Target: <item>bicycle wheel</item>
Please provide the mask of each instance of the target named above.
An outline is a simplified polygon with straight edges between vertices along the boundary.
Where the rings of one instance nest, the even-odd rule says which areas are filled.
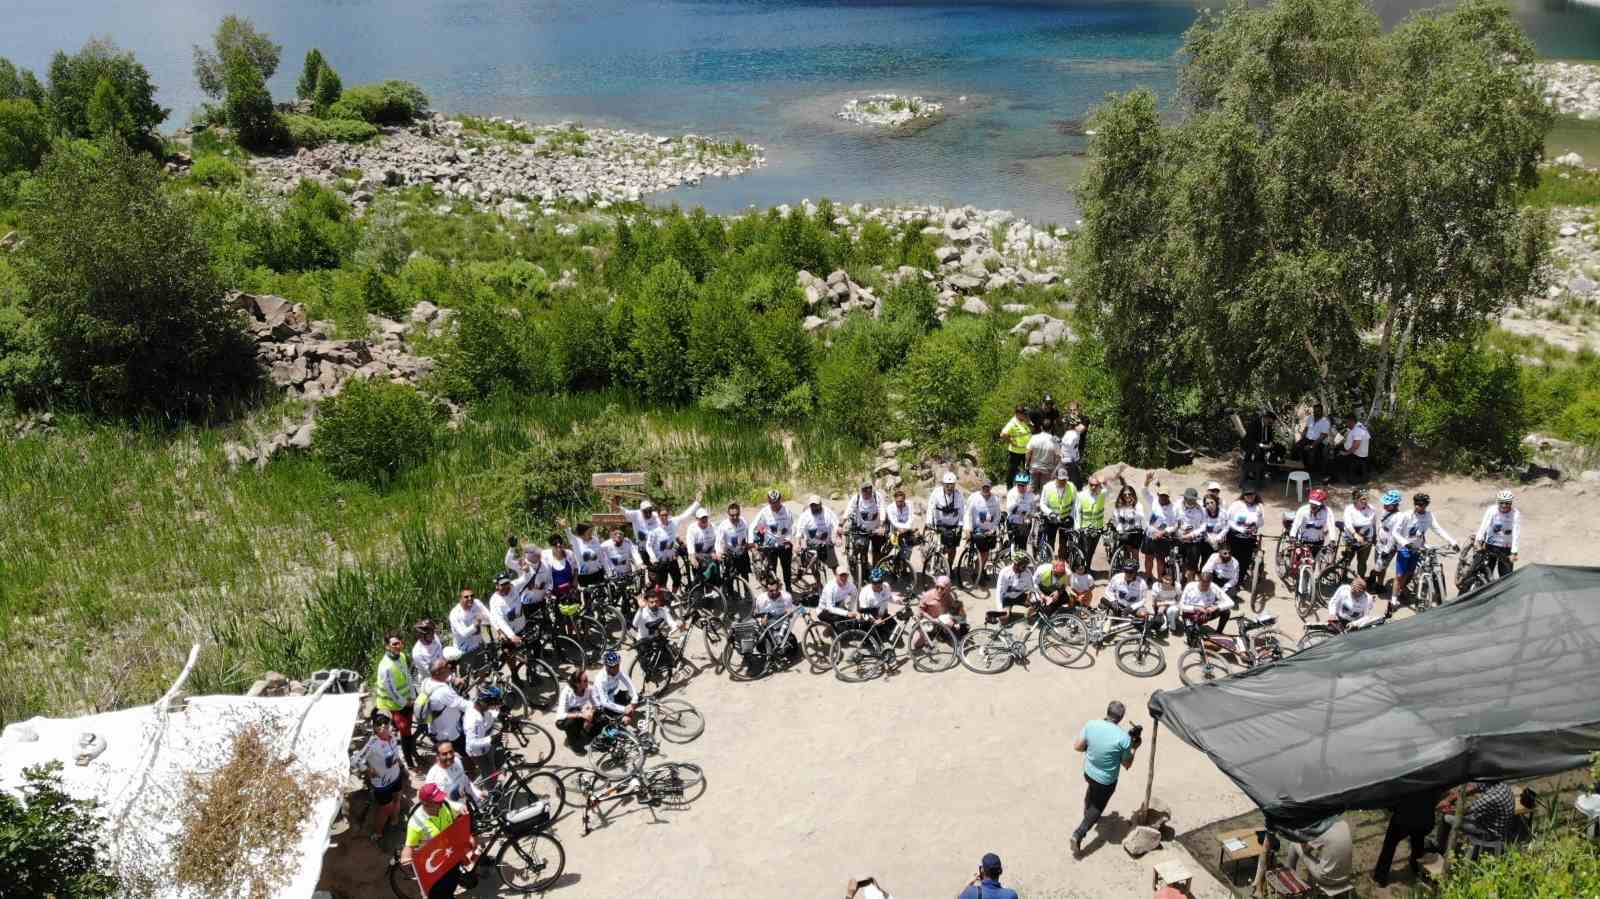
[[[1258,613],[1264,610],[1268,597],[1266,593],[1267,584],[1266,569],[1264,555],[1258,547],[1253,563],[1250,582],[1251,602],[1251,610]]]
[[[601,606],[583,616],[587,619],[592,619],[599,624],[605,649],[616,650],[621,648],[632,640],[632,632],[619,610],[606,606]]]
[[[611,781],[619,780],[642,768],[644,760],[644,749],[635,735],[616,727],[614,734],[607,742],[603,750],[591,752],[593,768],[602,777]]]
[[[1038,640],[1038,648],[1041,655],[1049,661],[1063,667],[1070,667],[1088,652],[1088,629],[1082,619],[1069,613],[1061,613],[1052,616],[1040,626]]]
[[[979,674],[996,674],[1007,670],[1013,663],[1010,637],[994,627],[983,627],[971,630],[961,641],[959,648],[961,665]]]
[[[840,681],[858,683],[881,676],[884,672],[881,643],[866,630],[851,630],[838,636],[834,641],[831,654],[833,672]]]
[[[1324,626],[1312,626],[1307,629],[1296,645],[1297,651],[1303,651],[1331,639],[1335,635]]]
[[[1297,593],[1295,599],[1297,616],[1304,622],[1314,623],[1320,620],[1326,604],[1321,602],[1314,592]]]
[[[979,570],[979,553],[969,544],[961,551],[952,574],[956,586],[963,587],[971,586],[975,588],[981,585],[981,576],[983,572]]]
[[[546,662],[532,659],[526,666],[526,676],[522,689],[531,707],[544,711],[549,711],[555,707],[564,679]]]
[[[1428,572],[1423,572],[1421,576],[1416,578],[1413,582],[1413,593],[1414,597],[1413,608],[1418,613],[1425,611],[1439,602],[1435,595],[1433,579]]]
[[[1289,568],[1293,546],[1287,535],[1280,535],[1276,541],[1273,554],[1276,572],[1279,581],[1286,584],[1288,583]]]
[[[728,619],[724,617],[702,617],[698,623],[702,636],[703,642],[708,658],[718,665],[719,669],[723,646],[727,637]]]
[[[511,893],[524,894],[546,891],[562,876],[565,863],[565,852],[560,842],[549,831],[538,831],[517,836],[507,836],[496,857],[495,862],[501,882]]]
[[[813,621],[808,625],[801,638],[802,651],[809,664],[812,673],[823,673],[832,669],[833,665],[832,651],[834,642],[833,629],[831,625],[821,621]]]
[[[516,791],[512,796],[506,810],[511,811],[536,802],[547,803],[551,821],[558,819],[566,807],[566,789],[561,779],[551,771],[538,770],[522,765],[516,765],[508,772]]]
[[[511,679],[502,675],[490,679],[488,685],[492,685],[500,689],[502,694],[501,716],[516,717],[525,716],[531,713],[533,709],[525,691]]]
[[[1295,644],[1282,632],[1273,627],[1254,631],[1250,635],[1250,640],[1254,650],[1254,663],[1251,667],[1282,660],[1293,652]]]
[[[824,570],[823,562],[815,552],[804,552],[802,559],[797,561],[793,571],[793,593],[809,593],[818,592],[827,581],[828,574]]]
[[[655,695],[670,689],[677,667],[672,647],[668,646],[650,650],[650,658],[646,659],[643,653],[636,654],[629,668],[629,678],[638,686],[641,696]]]
[[[1353,573],[1347,565],[1337,564],[1324,569],[1317,575],[1315,592],[1320,602],[1325,605],[1339,588],[1352,579]]]
[[[388,871],[388,881],[392,891],[398,899],[425,899],[425,896],[411,866],[400,864],[397,855],[390,860]]]
[[[940,576],[950,575],[950,565],[939,539],[935,538],[923,544],[924,555],[923,564],[923,574],[930,582]]]
[[[651,767],[644,775],[645,786],[651,795],[668,806],[679,807],[685,806],[701,797],[706,790],[706,780],[702,769],[697,765],[679,762],[666,762]]]
[[[1200,648],[1194,648],[1185,652],[1179,659],[1179,675],[1181,682],[1187,686],[1219,680],[1234,673],[1228,662],[1219,654]]]
[[[500,730],[505,748],[518,758],[526,760],[535,766],[541,766],[549,762],[555,752],[555,741],[548,731],[530,720],[519,717],[512,718],[502,717],[500,721]]]
[[[1141,677],[1153,677],[1165,670],[1166,662],[1161,648],[1142,635],[1134,635],[1122,639],[1115,644],[1115,660],[1119,668],[1130,675]]]
[[[909,639],[912,645],[910,650],[913,666],[917,671],[925,673],[939,673],[955,667],[959,664],[959,640],[951,629],[939,621],[920,617],[910,630]]]
[[[1109,570],[1113,572],[1118,571],[1120,566],[1126,558],[1132,558],[1137,566],[1138,560],[1138,550],[1136,545],[1119,541],[1112,550],[1108,560]]]
[[[691,742],[703,734],[705,727],[704,717],[694,706],[682,699],[670,698],[657,701],[657,725],[664,740],[676,744],[683,744]]]
[[[725,641],[722,664],[732,681],[752,681],[757,680],[766,675],[771,659],[764,645],[764,639],[758,636],[748,652],[742,651],[735,640],[731,638]]]
[[[1433,584],[1433,604],[1441,607],[1446,602],[1448,597],[1446,584],[1442,566],[1431,571],[1429,577]]]

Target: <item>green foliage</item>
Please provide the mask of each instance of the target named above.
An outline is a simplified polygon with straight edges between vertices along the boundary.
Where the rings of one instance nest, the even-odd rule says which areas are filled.
[[[337,268],[354,248],[358,239],[358,226],[353,222],[349,206],[337,193],[310,180],[302,180],[290,195],[286,207],[264,234],[260,235],[263,263],[278,271],[300,271],[317,268]]]
[[[390,80],[378,84],[358,85],[344,90],[340,99],[329,107],[326,114],[329,118],[359,119],[375,125],[403,125],[428,113],[428,99],[418,86],[409,82]]]
[[[848,435],[864,443],[874,442],[883,436],[887,425],[887,393],[885,379],[878,369],[876,355],[866,336],[862,334],[854,339],[838,339],[819,365],[816,377],[816,404],[820,422],[827,429]]]
[[[425,461],[438,439],[438,417],[432,404],[412,387],[388,382],[355,379],[323,404],[316,426],[316,455],[335,477],[383,488],[411,467]]]
[[[1408,398],[1398,417],[1412,437],[1431,452],[1437,452],[1446,466],[1458,471],[1478,471],[1519,467],[1523,459],[1522,436],[1528,432],[1529,423],[1516,360],[1508,353],[1487,351],[1476,341],[1461,341],[1412,357],[1401,376],[1402,395]]]
[[[342,81],[337,72],[330,66],[324,64],[319,72],[314,97],[314,105],[318,111],[325,114],[332,106],[340,100],[343,92]]]
[[[195,233],[193,217],[164,192],[162,175],[155,163],[117,142],[100,148],[66,145],[50,155],[23,194],[23,222],[29,238],[21,255],[28,314],[35,318],[74,398],[93,411],[122,415],[154,414],[184,416],[205,413],[253,386],[259,377],[252,347],[237,316],[226,308],[207,247]]]
[[[1414,15],[1386,34],[1365,0],[1286,0],[1261,6],[1234,0],[1219,14],[1203,14],[1185,37],[1181,83],[1187,113],[1178,124],[1164,125],[1152,93],[1117,96],[1096,111],[1082,198],[1085,225],[1079,236],[1086,310],[1120,385],[1135,460],[1158,456],[1163,441],[1200,400],[1237,406],[1354,385],[1368,398],[1389,396],[1403,342],[1432,348],[1448,342],[1531,291],[1545,250],[1543,217],[1518,207],[1534,182],[1551,111],[1525,73],[1534,52],[1507,8],[1490,0],[1475,0]]]
[[[228,124],[235,132],[239,145],[256,150],[267,149],[281,145],[287,138],[285,127],[275,109],[260,68],[242,53],[236,53],[224,59],[223,80],[226,90],[224,107]]]
[[[224,156],[214,154],[202,156],[196,159],[190,169],[188,177],[192,182],[211,188],[220,188],[237,184],[243,180],[244,174],[240,167]]]
[[[458,118],[464,130],[484,134],[494,138],[516,143],[531,144],[538,140],[538,136],[531,131],[503,122],[497,122],[487,118],[467,115]]]
[[[236,59],[258,72],[264,85],[275,73],[279,63],[282,47],[272,41],[268,35],[258,31],[250,20],[233,15],[223,17],[213,38],[213,48],[209,50],[198,45],[194,47],[194,75],[203,92],[215,99],[221,99],[234,89],[229,85],[229,69]]]
[[[0,99],[0,176],[16,172],[27,172],[36,168],[50,147],[49,124],[43,113],[32,101],[25,99]]]
[[[912,352],[901,372],[899,388],[908,422],[914,433],[927,435],[936,441],[950,442],[966,434],[961,430],[969,424],[976,413],[982,392],[981,374],[975,361],[957,339],[941,332],[921,342]]]
[[[1524,205],[1540,208],[1580,206],[1589,207],[1600,206],[1600,173],[1586,168],[1561,165],[1554,165],[1540,170],[1537,185],[1523,196]]]
[[[109,78],[101,77],[96,85],[87,110],[90,131],[97,138],[115,137],[127,140],[133,136],[134,128],[131,113],[115,86]]]
[[[100,857],[103,823],[94,801],[74,799],[62,789],[59,761],[46,766],[26,768],[20,796],[0,790],[0,877],[16,895],[70,899],[108,899],[119,894],[117,879],[102,872],[105,860]]]
[[[297,147],[313,148],[328,143],[364,143],[378,136],[380,132],[376,126],[357,119],[321,119],[311,116],[296,114],[281,115],[289,143]]]
[[[627,378],[645,396],[657,402],[673,404],[682,402],[690,397],[691,374],[684,364],[687,351],[690,312],[698,293],[692,276],[675,258],[652,268],[638,288],[633,303],[633,328],[628,340],[630,363],[625,372]]]
[[[0,398],[8,398],[19,408],[31,408],[45,405],[58,385],[57,368],[38,322],[24,311],[25,291],[20,277],[8,263],[0,259]]]
[[[306,54],[301,74],[297,82],[296,95],[299,100],[314,100],[316,93],[321,71],[325,64],[324,57],[318,48],[311,48]]]
[[[1453,862],[1450,875],[1435,894],[1442,899],[1562,899],[1600,894],[1600,856],[1593,843],[1571,833],[1540,835],[1529,844],[1510,846],[1505,853],[1485,853],[1474,859],[1464,855]]]
[[[78,53],[71,55],[59,51],[53,56],[49,71],[48,107],[51,118],[59,131],[70,137],[89,138],[95,134],[90,117],[90,106],[101,80],[107,80],[126,109],[129,122],[129,142],[143,149],[154,151],[160,148],[153,131],[168,117],[169,110],[159,107],[155,101],[155,88],[145,67],[137,61],[131,52],[122,52],[108,40],[95,39],[88,42]]]
[[[519,462],[520,480],[513,511],[514,519],[537,532],[547,531],[559,516],[576,520],[598,506],[600,500],[590,484],[594,472],[642,470],[647,459],[637,432],[613,405],[593,418],[575,423],[569,431],[548,433],[537,438]]]
[[[32,71],[18,68],[7,59],[0,57],[0,100],[28,100],[41,110],[47,108],[47,98],[43,88],[37,77]]]

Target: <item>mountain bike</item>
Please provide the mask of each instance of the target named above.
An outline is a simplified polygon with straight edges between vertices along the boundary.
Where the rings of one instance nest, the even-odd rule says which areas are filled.
[[[899,668],[905,656],[909,656],[915,670],[934,674],[957,666],[959,641],[952,630],[941,622],[924,614],[909,601],[892,617],[893,626],[886,637],[880,634],[881,627],[867,626],[847,631],[837,636],[831,649],[831,666],[840,681],[861,682],[881,676]]]
[[[470,873],[478,877],[491,876],[509,892],[520,894],[546,891],[564,872],[565,852],[550,828],[565,806],[565,789],[559,778],[548,772],[534,772],[516,765],[488,775],[476,782],[485,795],[482,801],[466,800],[471,829],[482,850]],[[394,895],[403,899],[423,899],[423,894],[411,866],[400,864],[398,850],[390,857],[387,878]],[[403,820],[409,820],[417,805],[413,805]]]
[[[923,576],[931,582],[941,576],[952,576],[951,559],[948,554],[947,541],[955,541],[955,545],[959,545],[960,525],[935,525],[924,530],[923,549]]]
[[[997,533],[994,547],[987,552],[987,564],[981,564],[983,555],[975,545],[972,538],[968,540],[958,556],[955,567],[951,575],[957,587],[976,589],[980,589],[984,578],[995,576],[1002,565],[1010,562],[1001,562],[1003,542]]]
[[[618,780],[643,765],[644,748],[635,734],[613,723],[607,723],[589,744],[588,752],[593,772],[599,776],[609,780]]]
[[[587,835],[595,829],[596,821],[602,826],[608,822],[608,817],[602,803],[617,803],[629,798],[636,798],[640,806],[650,809],[653,821],[661,823],[655,811],[658,807],[685,808],[705,792],[705,778],[702,769],[692,763],[668,762],[655,765],[647,769],[641,767],[634,769],[618,780],[606,781],[587,774],[580,775],[579,784],[586,796],[583,815],[583,835]]]
[[[1303,651],[1342,634],[1384,624],[1388,619],[1388,615],[1378,617],[1362,627],[1342,626],[1330,622],[1319,624],[1308,624],[1303,635],[1296,645],[1297,651]]]
[[[1029,641],[1033,639],[1033,646],[1046,660],[1063,667],[1071,666],[1085,655],[1089,643],[1084,623],[1076,617],[1065,612],[1046,614],[1042,603],[1036,594],[1029,596],[1026,606],[1031,618],[1019,639],[1015,632],[1016,620],[1008,611],[990,610],[985,614],[985,626],[971,629],[959,643],[960,661],[964,667],[981,674],[996,674],[1007,670],[1014,664],[1026,665],[1030,654]]]
[[[1107,528],[1104,537],[1109,571],[1114,572],[1118,571],[1123,561],[1130,558],[1138,567],[1143,531],[1124,533]]]
[[[685,650],[690,632],[686,624],[674,640],[664,633],[637,643],[634,659],[629,668],[629,676],[638,687],[641,696],[668,692],[674,687],[687,682],[694,672],[694,666],[686,659]]]
[[[915,588],[916,573],[910,558],[918,545],[924,545],[920,532],[905,532],[891,529],[885,552],[880,564],[885,569],[892,583]]]
[[[808,610],[800,607],[765,624],[754,618],[737,621],[730,630],[730,635],[724,646],[722,667],[729,673],[731,679],[738,681],[753,681],[765,676],[774,664],[785,666],[801,655],[798,642],[791,632],[796,620],[809,620]]]
[[[1291,588],[1296,605],[1296,612],[1302,621],[1310,622],[1318,619],[1325,605],[1319,594],[1317,584],[1321,574],[1321,567],[1328,551],[1328,541],[1318,546],[1289,537],[1286,532],[1278,538],[1275,555],[1280,581]]]
[[[1447,598],[1446,581],[1441,558],[1456,555],[1457,549],[1427,546],[1422,548],[1421,555],[1408,586],[1413,599],[1410,605],[1416,613],[1444,604]]]
[[[706,564],[697,583],[684,592],[669,595],[668,604],[674,616],[686,625],[700,630],[708,657],[715,660],[720,658],[728,627],[733,617],[731,605],[748,605],[748,598],[737,595],[738,587],[730,586],[720,563],[714,561]]]
[[[807,538],[803,549],[796,555],[792,572],[793,590],[797,592],[810,592],[819,590],[826,584],[833,573],[824,560],[824,551],[834,545],[831,539],[823,539],[819,540]]]
[[[1236,672],[1279,661],[1286,656],[1289,638],[1271,625],[1276,623],[1276,615],[1261,615],[1246,615],[1238,619],[1237,635],[1231,637],[1208,629],[1196,621],[1187,629],[1186,640],[1189,647],[1178,659],[1179,679],[1187,686],[1227,677]]]
[[[635,716],[633,730],[648,756],[660,753],[660,741],[678,744],[686,744],[696,739],[704,732],[705,724],[704,718],[693,705],[679,698],[660,699],[652,697],[644,697],[635,704]]]
[[[1510,556],[1510,549],[1490,545],[1474,548],[1469,544],[1457,561],[1455,582],[1458,596],[1464,595],[1501,579],[1499,560]]]
[[[873,567],[874,561],[871,557],[872,536],[869,532],[851,528],[846,531],[846,554],[847,564],[857,584],[867,584],[868,576]]]
[[[1164,632],[1164,620],[1160,614],[1152,614],[1148,619],[1126,614],[1107,606],[1091,610],[1075,607],[1073,615],[1081,620],[1086,630],[1087,643],[1098,650],[1109,644],[1113,646],[1115,660],[1119,668],[1129,674],[1141,677],[1152,677],[1165,670],[1166,662],[1162,648],[1153,642],[1153,635]],[[1125,634],[1120,638],[1113,643],[1112,639]]]

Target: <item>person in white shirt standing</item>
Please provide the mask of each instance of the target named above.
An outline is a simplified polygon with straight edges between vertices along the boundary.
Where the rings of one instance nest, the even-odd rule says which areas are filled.
[[[670,578],[672,590],[682,589],[683,584],[678,562],[679,532],[685,523],[695,518],[699,511],[700,504],[698,498],[688,509],[676,516],[670,516],[665,508],[657,508],[657,517],[647,532],[645,546],[651,561],[652,573],[658,585],[666,586]]]
[[[474,591],[469,588],[461,590],[457,605],[451,609],[448,618],[452,635],[452,643],[463,655],[462,667],[469,669],[478,664],[484,644],[484,633],[493,629],[492,617],[485,605],[477,601]],[[507,632],[507,636],[516,639],[515,635]]]
[[[435,625],[431,619],[421,619],[413,627],[418,637],[411,650],[411,658],[413,675],[418,682],[426,680],[433,668],[433,663],[443,658],[444,647],[441,641],[436,638]]]
[[[896,489],[893,495],[893,503],[886,508],[885,517],[896,548],[897,556],[909,572],[912,551],[919,542],[915,510],[908,501],[904,490]]]
[[[712,571],[712,564],[717,560],[719,535],[717,527],[712,524],[710,510],[702,507],[698,510],[694,524],[690,525],[685,535],[685,542],[689,553],[690,583],[708,582],[720,584],[722,576],[720,572],[713,576]]]
[[[600,585],[605,580],[605,570],[602,555],[603,542],[590,523],[581,522],[574,528],[569,528],[566,532],[568,541],[577,560],[577,580],[580,587],[591,587]],[[558,523],[565,528],[566,522],[558,519]]]
[[[1322,472],[1326,459],[1327,440],[1332,430],[1332,422],[1325,414],[1321,403],[1314,405],[1310,415],[1303,424],[1295,448],[1296,456],[1314,476]]]
[[[774,560],[781,571],[784,590],[792,589],[792,565],[794,549],[795,524],[793,515],[783,504],[780,492],[774,489],[767,494],[767,504],[758,513],[752,524],[753,529],[760,539],[756,542],[762,547],[761,551],[768,554],[769,565]]]
[[[390,716],[382,712],[376,712],[372,719],[373,733],[358,755],[364,766],[372,796],[372,829],[369,838],[375,843],[379,842],[398,808],[398,802],[406,780],[401,777],[405,770],[401,763],[401,749],[396,738],[396,731]]]
[[[1174,546],[1181,519],[1178,509],[1172,502],[1168,488],[1160,481],[1154,479],[1154,471],[1146,472],[1145,484],[1150,505],[1148,519],[1142,546],[1144,561],[1144,571],[1147,578],[1154,579],[1158,572],[1166,572],[1169,568],[1168,557]]]
[[[987,478],[981,483],[979,492],[969,497],[966,508],[965,525],[971,545],[979,552],[979,566],[975,586],[981,584],[984,574],[988,569],[990,553],[994,550],[998,542],[998,530],[1001,517],[1000,498],[992,493],[992,484]]]
[[[610,534],[610,539],[603,544],[601,554],[607,579],[615,579],[629,577],[635,572],[643,569],[643,562],[637,547],[632,540],[628,539],[620,528],[614,528]]]
[[[808,498],[807,507],[798,515],[797,528],[806,541],[806,548],[816,553],[816,558],[824,572],[833,570],[839,566],[835,545],[839,537],[839,520],[833,511],[824,505],[819,495],[813,494]]]
[[[1520,537],[1522,531],[1520,510],[1514,508],[1514,494],[1509,490],[1502,490],[1497,494],[1496,504],[1486,508],[1474,538],[1474,549],[1489,554],[1498,576],[1503,577],[1511,572],[1518,558]]]
[[[493,738],[503,702],[503,694],[499,687],[487,685],[478,689],[473,702],[465,711],[463,718],[464,750],[463,758],[468,775],[476,777],[496,770]]]
[[[752,540],[752,527],[750,522],[742,516],[742,509],[738,503],[732,501],[727,507],[727,517],[717,528],[716,558],[720,562],[725,576],[730,583],[749,578],[752,570],[750,552]]]
[[[1042,424],[1035,427],[1035,432],[1028,442],[1026,469],[1032,484],[1043,486],[1052,476],[1061,461],[1061,445],[1059,439]]]
[[[1355,483],[1364,478],[1370,453],[1372,436],[1367,426],[1358,420],[1354,413],[1346,413],[1343,419],[1344,434],[1335,454],[1331,467],[1337,473],[1348,483]]]
[[[1038,494],[1032,489],[1032,476],[1025,472],[1019,472],[1015,477],[1015,484],[1007,492],[1004,505],[1004,514],[1009,536],[1010,548],[1017,551],[1032,552],[1028,544],[1032,521],[1037,507]]]
[[[1438,524],[1429,510],[1431,500],[1427,493],[1418,493],[1413,495],[1413,510],[1397,515],[1391,531],[1398,550],[1395,561],[1395,576],[1392,597],[1397,602],[1406,601],[1406,591],[1426,544],[1427,532],[1433,531],[1454,548],[1458,548],[1456,541]]]
[[[469,705],[456,691],[451,675],[449,655],[455,655],[457,651],[452,647],[447,656],[434,662],[429,677],[420,685],[414,707],[413,720],[417,727],[427,727],[435,745],[449,741],[460,741],[463,735],[462,718]]]
[[[851,542],[849,554],[852,560],[857,558],[858,541],[865,539],[868,544],[855,573],[858,580],[865,580],[867,573],[881,562],[888,537],[881,503],[871,484],[866,482],[854,496],[849,500],[844,517],[844,524]]]
[[[945,554],[948,569],[954,570],[957,550],[961,542],[963,521],[966,510],[966,498],[957,485],[956,474],[947,471],[941,477],[941,484],[931,492],[927,506],[927,524],[939,535],[940,547]]]

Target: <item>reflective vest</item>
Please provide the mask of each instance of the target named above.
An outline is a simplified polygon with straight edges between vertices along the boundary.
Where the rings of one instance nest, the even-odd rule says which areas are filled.
[[[456,813],[449,801],[442,802],[439,814],[430,818],[426,813],[425,807],[419,804],[408,821],[406,844],[414,848],[423,845],[451,826],[455,821]]]
[[[1026,455],[1032,434],[1030,428],[1014,416],[1004,428],[1002,433],[1007,436],[1009,443],[1009,452],[1018,455]]]
[[[1103,491],[1096,497],[1092,492],[1086,491],[1077,496],[1078,522],[1079,527],[1085,529],[1104,528],[1104,520],[1105,500],[1107,492]]]
[[[407,696],[410,691],[409,676],[404,659],[397,661],[385,652],[380,661],[378,667],[375,703],[378,709],[391,712],[403,709],[408,705]],[[390,683],[398,695],[391,692]]]
[[[1077,495],[1076,490],[1069,481],[1063,486],[1058,488],[1054,482],[1044,486],[1042,497],[1043,508],[1054,517],[1060,520],[1066,520],[1070,518],[1076,505]]]

